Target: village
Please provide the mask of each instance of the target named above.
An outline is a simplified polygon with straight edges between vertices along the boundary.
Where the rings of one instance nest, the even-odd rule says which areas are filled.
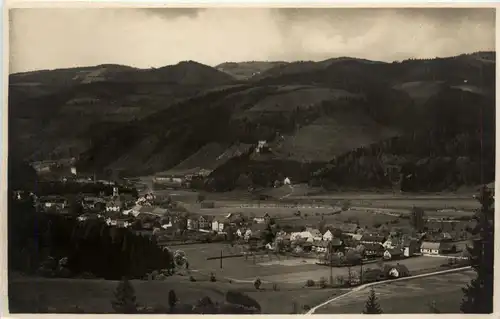
[[[348,265],[357,265],[376,260],[399,260],[425,255],[446,256],[464,259],[466,252],[464,241],[467,237],[466,232],[456,230],[452,223],[447,222],[425,221],[422,215],[418,224],[427,224],[424,232],[422,225],[418,226],[420,231],[413,228],[392,227],[391,223],[363,227],[354,222],[327,222],[329,217],[323,213],[315,219],[304,220],[301,224],[293,223],[292,217],[301,214],[299,209],[288,216],[275,216],[267,212],[259,216],[253,213],[247,214],[237,211],[217,215],[190,213],[180,202],[173,201],[170,196],[157,196],[152,192],[146,192],[137,198],[128,193],[119,194],[118,187],[113,187],[113,194],[109,196],[84,195],[79,198],[80,202],[70,204],[68,199],[62,196],[42,196],[36,199],[37,208],[48,214],[70,214],[70,205],[82,205],[76,218],[81,223],[93,220],[103,220],[109,227],[129,229],[134,234],[154,238],[159,246],[168,248],[179,245],[220,243],[226,243],[240,247],[239,252],[246,254],[282,254],[315,260],[316,264],[340,267]],[[334,215],[350,208],[331,208]],[[205,201],[206,207],[213,207],[213,203]]]

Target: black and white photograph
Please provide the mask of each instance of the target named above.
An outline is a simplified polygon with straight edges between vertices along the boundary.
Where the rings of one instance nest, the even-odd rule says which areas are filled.
[[[496,11],[493,5],[478,7],[340,7],[172,6],[101,6],[96,3],[80,6],[8,7],[8,62],[5,111],[8,123],[6,206],[8,313],[17,314],[331,314],[492,314],[494,301],[494,225],[496,93]]]

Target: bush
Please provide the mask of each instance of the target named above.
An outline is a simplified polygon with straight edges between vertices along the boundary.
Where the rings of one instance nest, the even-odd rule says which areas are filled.
[[[192,276],[190,276],[189,279],[191,282],[196,282],[196,279]]]
[[[314,287],[315,285],[315,284],[314,280],[310,279],[306,281],[306,287]]]
[[[125,277],[118,285],[114,293],[115,298],[112,302],[112,306],[114,310],[118,313],[126,314],[137,313],[137,305],[136,300],[135,291],[133,287],[129,281]]]
[[[325,288],[327,287],[327,281],[325,277],[321,277],[319,283],[320,288],[324,289]]]
[[[278,285],[275,283],[273,283],[273,291],[278,291],[279,289],[278,290]]]
[[[303,308],[304,311],[308,311],[312,308],[308,305],[304,305]]]
[[[211,273],[210,277],[210,281],[212,282],[216,282],[216,277],[214,273]]]
[[[262,283],[260,279],[258,278],[254,281],[254,285],[255,289],[259,290]]]

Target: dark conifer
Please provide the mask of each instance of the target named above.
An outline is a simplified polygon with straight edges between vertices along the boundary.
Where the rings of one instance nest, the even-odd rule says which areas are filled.
[[[363,314],[382,314],[382,310],[378,302],[375,292],[373,288],[371,288],[370,294],[366,303],[365,308],[363,312]]]
[[[493,206],[494,200],[492,192],[485,187],[482,188],[481,193],[477,199],[481,204],[481,208],[476,213],[474,217],[477,223],[475,227],[472,231],[474,237],[472,247],[467,248],[469,252],[471,265],[476,273],[476,277],[463,289],[464,295],[461,306],[461,311],[464,313],[484,314],[493,312],[493,272],[494,250],[494,208]]]

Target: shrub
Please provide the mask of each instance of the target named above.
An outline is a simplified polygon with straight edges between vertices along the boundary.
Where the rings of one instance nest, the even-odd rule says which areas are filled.
[[[303,308],[304,311],[308,311],[312,308],[308,305],[304,305]]]
[[[306,287],[314,287],[315,285],[315,284],[314,280],[310,279],[309,278],[306,282]]]
[[[210,281],[212,282],[216,282],[216,277],[214,273],[211,273],[210,277]]]
[[[323,289],[327,287],[327,281],[325,277],[321,277],[319,281],[319,285],[321,289],[322,288]]]
[[[191,282],[196,282],[196,279],[192,276],[190,276],[189,279]]]
[[[278,291],[279,289],[278,290],[278,285],[275,283],[273,283],[273,291]]]
[[[169,292],[168,299],[169,306],[172,311],[178,303],[178,299],[176,295],[174,290],[170,290]]]
[[[262,283],[260,279],[258,277],[256,280],[255,278],[254,284],[253,282],[255,289],[259,290]]]
[[[118,285],[114,293],[115,298],[112,302],[112,307],[117,313],[128,314],[137,313],[137,305],[136,300],[135,291],[133,287],[129,281],[125,277]]]

